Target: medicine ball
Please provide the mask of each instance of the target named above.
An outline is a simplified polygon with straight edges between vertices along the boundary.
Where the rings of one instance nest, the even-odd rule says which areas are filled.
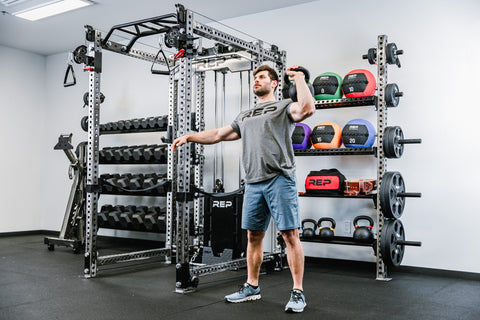
[[[295,128],[292,135],[292,140],[293,148],[294,150],[299,149],[309,149],[311,148],[311,144],[310,137],[312,131],[309,126],[303,123],[295,123]]]
[[[354,148],[360,148],[364,147],[367,148],[372,147],[375,140],[375,128],[371,123],[366,120],[362,119],[353,119],[347,123],[344,127],[342,131],[342,140],[345,147]]]
[[[335,73],[330,72],[326,72],[316,77],[313,83],[314,93],[314,99],[319,100],[338,99],[342,98],[342,89],[341,91],[342,84],[342,80],[341,76]]]
[[[331,122],[321,122],[315,126],[312,130],[311,137],[311,142],[315,149],[323,149],[338,148],[342,145],[341,136],[341,129],[339,125],[335,123]]]
[[[373,96],[375,92],[376,86],[376,82],[375,78],[371,72],[367,70],[363,69],[358,69],[350,71],[344,78],[342,85],[342,91],[346,98],[364,97]]]

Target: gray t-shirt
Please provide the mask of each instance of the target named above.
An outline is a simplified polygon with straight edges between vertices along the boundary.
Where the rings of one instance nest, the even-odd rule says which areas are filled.
[[[289,98],[288,100],[275,101],[258,104],[256,108],[240,113],[232,123],[231,125],[233,129],[242,139],[243,154],[242,156],[243,166],[246,174],[245,179],[245,183],[255,183],[267,180],[281,174],[288,177],[292,176],[295,172],[295,167],[294,154],[291,137],[296,124],[291,117],[289,108],[292,102]]]

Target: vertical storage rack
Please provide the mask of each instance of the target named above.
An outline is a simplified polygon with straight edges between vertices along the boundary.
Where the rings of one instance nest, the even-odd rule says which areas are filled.
[[[187,292],[198,285],[198,276],[215,273],[234,268],[246,266],[246,258],[241,258],[214,264],[193,264],[196,253],[205,245],[202,232],[204,220],[204,202],[198,191],[203,189],[204,159],[204,146],[193,144],[184,144],[175,154],[171,148],[171,142],[176,138],[192,132],[204,130],[205,75],[207,71],[235,72],[250,71],[266,61],[274,66],[283,80],[286,52],[257,39],[253,41],[244,39],[201,22],[197,17],[203,17],[177,3],[176,13],[114,26],[104,39],[98,30],[86,25],[87,60],[86,68],[89,72],[88,128],[86,204],[85,277],[95,277],[99,266],[142,258],[165,256],[167,261],[176,262],[176,292]],[[99,256],[97,251],[98,209],[98,199],[101,192],[101,183],[99,179],[100,97],[100,75],[102,71],[102,49],[147,61],[152,62],[152,72],[169,76],[169,102],[167,138],[163,141],[168,143],[168,155],[167,176],[170,186],[166,195],[166,234],[165,247],[161,248],[107,256]],[[166,46],[179,52],[172,57],[151,53],[134,48],[135,43],[139,38],[160,34]],[[280,269],[282,257],[281,248],[278,243],[272,252],[264,255],[264,261],[270,261]],[[113,33],[121,33],[130,37],[130,41],[125,45],[110,40]],[[166,66],[168,70],[163,71],[153,70],[153,64]],[[277,92],[280,98],[282,80],[280,80]],[[213,43],[213,47],[205,47],[205,43]]]
[[[323,156],[368,155],[376,156],[377,174],[377,193],[354,197],[327,195],[320,197],[333,197],[355,199],[369,199],[373,200],[376,213],[376,222],[377,236],[372,243],[359,243],[348,237],[335,237],[335,241],[324,241],[317,239],[308,239],[302,238],[302,241],[340,244],[349,245],[372,246],[376,257],[376,280],[390,280],[388,268],[391,259],[385,260],[382,254],[386,252],[394,256],[395,261],[394,265],[401,262],[405,245],[421,246],[421,242],[405,241],[403,228],[394,232],[390,228],[385,236],[385,224],[391,225],[397,221],[400,226],[400,221],[385,217],[384,210],[379,192],[384,189],[397,188],[399,186],[382,186],[384,176],[387,172],[387,158],[384,151],[386,143],[395,143],[399,145],[405,143],[420,143],[421,139],[401,140],[397,139],[393,141],[391,136],[386,142],[385,131],[387,123],[387,102],[386,91],[388,75],[387,64],[396,63],[387,59],[388,40],[386,35],[379,35],[377,39],[377,47],[369,50],[369,63],[377,63],[377,92],[376,96],[316,101],[316,109],[323,109],[345,107],[375,106],[377,114],[377,145],[369,148],[312,149],[300,150],[295,150],[295,156]],[[407,193],[403,190],[395,191],[388,197],[420,197],[421,193]],[[300,193],[302,197],[317,197],[321,195],[304,194]],[[400,67],[397,56],[396,65]],[[402,94],[396,94],[398,104],[398,97]],[[397,52],[391,52],[395,57]],[[399,50],[398,54],[404,53]]]

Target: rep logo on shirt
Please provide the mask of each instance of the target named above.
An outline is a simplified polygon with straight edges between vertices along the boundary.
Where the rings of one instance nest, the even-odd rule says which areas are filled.
[[[259,108],[255,108],[257,109],[250,110],[244,113],[241,119],[241,121],[243,121],[247,118],[254,117],[262,115],[273,112],[277,110],[277,107],[275,106],[268,106],[270,107]]]

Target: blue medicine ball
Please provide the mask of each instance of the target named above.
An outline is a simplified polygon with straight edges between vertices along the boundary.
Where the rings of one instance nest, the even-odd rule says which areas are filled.
[[[372,147],[374,143],[375,139],[375,128],[371,123],[366,120],[362,119],[353,119],[347,123],[344,127],[342,131],[342,140],[345,147],[354,148],[364,148]]]

